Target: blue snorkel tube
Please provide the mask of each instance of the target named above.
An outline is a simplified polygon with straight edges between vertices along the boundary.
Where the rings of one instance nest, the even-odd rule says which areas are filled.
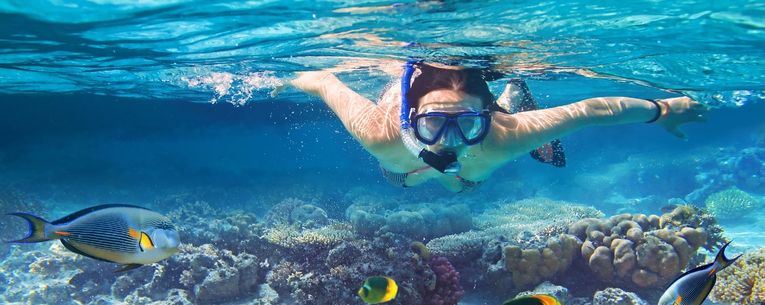
[[[410,88],[411,80],[415,69],[414,65],[420,61],[410,60],[405,64],[405,68],[401,83],[401,97],[402,101],[401,105],[400,122],[401,127],[400,130],[405,147],[415,156],[433,168],[445,174],[456,175],[460,172],[461,167],[454,152],[447,152],[439,154],[428,150],[426,146],[417,140],[412,129],[410,117],[413,110],[410,108],[407,95]]]

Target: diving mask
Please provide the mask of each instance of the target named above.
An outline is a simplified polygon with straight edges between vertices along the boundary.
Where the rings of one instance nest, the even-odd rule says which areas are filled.
[[[427,145],[434,145],[451,130],[455,132],[466,145],[474,145],[481,142],[488,134],[491,118],[488,110],[479,112],[473,111],[464,111],[455,113],[435,112],[428,112],[416,115],[412,119],[412,124],[416,138],[421,142]]]

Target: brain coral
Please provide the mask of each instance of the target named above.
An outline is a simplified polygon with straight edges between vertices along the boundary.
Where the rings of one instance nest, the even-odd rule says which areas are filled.
[[[610,283],[615,281],[644,288],[651,287],[661,287],[673,279],[688,265],[690,260],[700,247],[709,243],[708,240],[715,237],[708,234],[703,222],[694,223],[701,211],[697,209],[682,206],[661,217],[655,215],[627,214],[616,215],[609,218],[591,218],[583,219],[569,226],[569,233],[583,241],[580,251],[582,259],[598,280]]]
[[[710,299],[719,303],[748,304],[761,304],[765,303],[765,248],[761,248],[757,251],[746,254],[732,265],[717,274],[717,283],[710,295]]]
[[[513,282],[515,286],[520,288],[531,287],[540,283],[545,280],[550,279],[556,274],[567,270],[575,257],[580,246],[578,240],[573,236],[566,234],[562,234],[558,237],[549,239],[545,248],[539,249],[523,249],[517,246],[508,246],[504,248],[505,269],[513,274]]]
[[[718,218],[729,220],[745,216],[757,208],[758,204],[757,200],[751,194],[734,187],[729,189],[714,193],[707,198],[705,202],[707,210]]]

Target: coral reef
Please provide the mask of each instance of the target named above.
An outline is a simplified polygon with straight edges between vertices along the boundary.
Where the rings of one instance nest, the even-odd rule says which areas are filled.
[[[270,208],[265,217],[265,224],[270,227],[278,225],[295,225],[304,228],[316,228],[327,225],[329,221],[326,211],[317,206],[295,198],[287,198]]]
[[[180,204],[166,215],[173,221],[182,238],[182,243],[199,245],[208,243],[213,244],[218,248],[242,251],[252,248],[253,244],[258,242],[251,237],[260,235],[263,227],[258,223],[254,214],[238,210],[225,212],[219,209],[214,208],[204,201],[197,201]]]
[[[594,208],[543,198],[536,198],[513,202],[500,202],[496,209],[490,209],[476,218],[476,226],[480,229],[433,239],[426,244],[433,255],[446,257],[461,270],[465,270],[463,282],[484,283],[492,290],[504,294],[538,284],[566,270],[578,255],[578,241],[569,236],[561,237],[561,234],[567,232],[569,225],[583,217],[593,216],[598,217],[604,215]],[[529,259],[540,264],[528,266]]]
[[[335,223],[315,229],[301,229],[295,226],[282,224],[278,224],[265,230],[263,237],[267,242],[292,250],[304,253],[316,250],[328,249],[344,241],[350,240],[354,238],[354,234],[350,225],[345,223]]]
[[[733,220],[745,217],[759,206],[759,202],[750,194],[735,187],[733,187],[728,189],[711,194],[706,200],[705,203],[706,209],[717,218],[721,220]]]
[[[476,218],[475,225],[478,229],[458,234],[449,235],[430,240],[427,244],[429,249],[436,255],[445,256],[453,262],[469,261],[478,258],[483,254],[487,244],[493,240],[520,245],[526,248],[542,248],[546,246],[549,239],[566,232],[570,224],[580,219],[588,217],[602,217],[603,213],[593,208],[562,201],[556,201],[545,198],[534,198],[511,202],[502,202],[495,208],[489,209]]]
[[[595,276],[601,281],[611,283],[622,283],[643,288],[650,287],[661,287],[676,277],[687,265],[698,249],[708,243],[710,236],[704,227],[691,227],[682,220],[694,219],[686,213],[699,211],[687,206],[677,207],[671,214],[661,217],[654,215],[647,216],[643,214],[625,214],[613,216],[607,219],[583,219],[569,227],[569,233],[582,240],[581,256]]]
[[[428,263],[432,270],[436,276],[435,287],[425,295],[425,305],[457,305],[457,304],[465,293],[460,284],[459,272],[457,272],[450,262],[445,257],[433,257]]]
[[[580,246],[579,242],[575,237],[562,233],[559,237],[548,239],[547,244],[544,248],[538,249],[522,249],[521,247],[512,245],[504,248],[505,271],[512,273],[512,278],[514,285],[518,288],[526,288],[540,283],[545,280],[551,279],[555,275],[567,270],[576,256]]]
[[[346,208],[346,215],[356,231],[364,235],[372,234],[379,230],[383,232],[391,232],[407,236],[413,239],[428,239],[468,231],[472,226],[472,217],[467,205],[462,204],[450,205],[425,203],[421,204],[404,204],[391,211],[383,211],[378,207],[363,203],[356,203]]]
[[[735,263],[717,274],[717,283],[710,294],[710,299],[719,303],[748,304],[761,304],[765,303],[765,248],[760,248],[759,250],[746,254],[735,262]]]
[[[705,210],[691,205],[681,205],[664,214],[659,219],[659,227],[669,229],[680,230],[686,239],[692,239],[692,244],[697,244],[703,241],[699,239],[703,236],[699,234],[694,234],[690,231],[691,227],[696,229],[701,228],[707,233],[707,238],[702,247],[710,252],[714,252],[729,241],[724,235],[724,230],[718,223],[716,218]]]
[[[448,261],[439,259],[431,268],[429,262],[410,250],[411,240],[392,233],[386,233],[370,239],[344,241],[331,249],[314,251],[312,257],[326,257],[326,259],[308,259],[290,260],[284,259],[278,262],[267,275],[267,283],[277,291],[285,304],[353,304],[359,301],[355,293],[366,277],[373,275],[386,275],[396,280],[399,287],[399,293],[395,301],[399,304],[424,304],[426,297],[440,295],[443,300],[453,300],[457,294],[453,287],[459,283],[453,268],[448,268]]]
[[[621,289],[617,288],[607,288],[607,289],[596,292],[593,298],[592,305],[647,305],[649,304],[634,293],[625,291]]]

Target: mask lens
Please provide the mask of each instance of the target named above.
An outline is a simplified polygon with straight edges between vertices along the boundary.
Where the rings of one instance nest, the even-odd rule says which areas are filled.
[[[461,116],[457,118],[457,122],[460,129],[467,140],[471,141],[476,139],[480,137],[483,132],[484,126],[483,117],[476,115],[470,115],[468,116]]]
[[[447,120],[447,117],[437,116],[423,116],[418,119],[416,123],[416,127],[420,137],[424,138],[427,141],[435,141],[437,136],[439,132],[444,126]]]

